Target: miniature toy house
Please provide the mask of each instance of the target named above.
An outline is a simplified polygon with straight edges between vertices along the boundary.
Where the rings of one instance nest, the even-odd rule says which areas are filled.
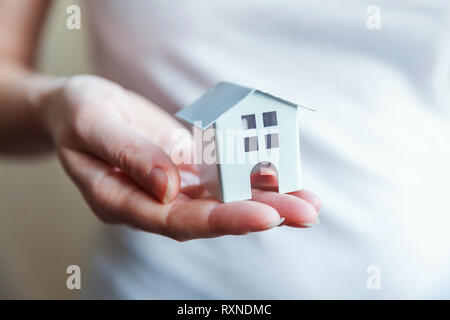
[[[200,165],[200,176],[202,184],[219,200],[223,202],[252,199],[250,174],[255,167],[262,163],[269,163],[277,169],[278,189],[280,193],[287,193],[301,189],[300,151],[299,138],[298,110],[300,106],[261,91],[226,82],[220,82],[197,100],[177,113],[177,117],[190,123],[205,133],[210,130],[209,138],[203,141],[203,150],[209,145],[209,149],[213,151],[215,162],[205,161]]]

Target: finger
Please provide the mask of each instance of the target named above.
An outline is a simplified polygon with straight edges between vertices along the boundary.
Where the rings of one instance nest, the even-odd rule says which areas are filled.
[[[228,203],[220,203],[214,200],[206,199],[192,199],[173,206],[168,215],[167,222],[168,230],[172,231],[172,237],[181,240],[215,237],[229,234],[234,235],[240,235],[258,231],[266,230],[278,225],[283,221],[275,209],[264,204],[252,201],[239,201]]]
[[[250,178],[251,178],[251,183],[252,187],[263,190],[278,191],[278,186],[277,173],[276,169],[272,166],[258,166],[256,169],[252,170]]]
[[[284,224],[296,226],[308,226],[316,224],[318,220],[318,214],[315,208],[308,202],[298,197],[288,194],[281,194],[270,191],[262,191],[257,189],[253,191],[253,200],[266,204],[276,209],[281,217],[285,218]]]
[[[278,191],[278,183],[277,176],[276,172],[269,172],[266,174],[252,173],[251,176],[251,184],[253,188],[264,190],[273,191]]]
[[[265,191],[269,191],[278,192],[278,184],[276,171],[269,168],[266,169],[263,174],[256,172],[252,173],[251,178],[251,184],[253,188]],[[183,192],[193,198],[208,197],[212,196],[201,186],[197,175],[191,175],[189,172],[179,171],[183,181],[189,181],[188,183],[184,183]],[[305,189],[302,190],[291,192],[289,194],[302,199],[310,203],[318,213],[321,209],[321,201],[319,197],[312,192]],[[188,178],[192,176],[196,178],[193,179],[186,179],[185,176]]]
[[[65,170],[79,189],[86,201],[94,212],[103,222],[112,223],[121,223],[113,209],[104,215],[102,202],[107,202],[106,197],[98,198],[94,190],[100,187],[105,188],[105,194],[110,194],[112,198],[115,196],[107,184],[105,184],[107,176],[115,176],[119,179],[129,179],[123,172],[96,158],[86,154],[68,148],[64,148],[58,151],[58,156]]]
[[[300,198],[310,203],[316,210],[319,213],[321,209],[321,201],[319,197],[315,194],[312,192],[305,189],[289,193],[290,194]]]
[[[252,173],[251,178],[252,187],[258,189],[268,191],[278,191],[278,187],[277,172],[269,168],[265,168],[264,174],[257,172]],[[287,193],[295,196],[300,198],[308,202],[319,212],[321,208],[321,201],[319,197],[310,191],[303,189],[298,191]]]
[[[131,225],[134,227],[155,232],[164,224],[164,217],[171,206],[161,204],[142,189],[121,171],[112,167],[108,164],[87,154],[81,153],[77,151],[69,149],[63,149],[60,153],[60,157],[65,168],[79,188],[90,207],[102,221],[110,223],[122,223]],[[136,213],[136,208],[146,212],[141,214]],[[139,219],[141,215],[146,217],[146,219]]]
[[[199,199],[193,200],[180,193],[175,200],[167,204],[162,204],[154,199],[119,171],[111,169],[108,165],[92,157],[70,150],[66,150],[62,157],[66,168],[79,187],[90,206],[103,221],[125,223],[146,231],[161,234],[179,240],[215,237],[230,234],[239,235],[254,231],[260,231],[265,230],[281,223],[281,218],[275,209],[262,203],[250,201],[242,201],[225,204],[210,199]]]
[[[106,116],[103,120],[83,129],[79,133],[81,137],[80,142],[82,149],[119,168],[140,186],[164,203],[166,203],[173,199],[179,191],[180,179],[177,169],[167,154],[151,141],[144,137],[134,130],[123,121],[112,116],[110,117]]]

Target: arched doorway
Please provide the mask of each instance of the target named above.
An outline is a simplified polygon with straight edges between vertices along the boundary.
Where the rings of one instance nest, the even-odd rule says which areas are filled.
[[[250,174],[251,186],[252,189],[258,189],[278,192],[278,169],[270,162],[264,161],[256,164],[252,169]]]

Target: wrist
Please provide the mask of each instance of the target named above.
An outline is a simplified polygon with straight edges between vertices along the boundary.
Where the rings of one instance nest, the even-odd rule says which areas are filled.
[[[51,135],[53,113],[52,110],[54,104],[52,102],[54,98],[63,87],[66,80],[66,77],[57,77],[41,75],[29,75],[29,81],[27,81],[29,87],[27,91],[28,92],[27,99],[30,106],[30,126],[46,135],[48,139],[52,140],[52,133]]]

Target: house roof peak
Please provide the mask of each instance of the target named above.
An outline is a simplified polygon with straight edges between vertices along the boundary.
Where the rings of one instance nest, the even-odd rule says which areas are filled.
[[[186,121],[193,125],[199,126],[202,130],[208,127],[215,122],[218,118],[252,93],[257,92],[264,94],[283,102],[293,107],[297,107],[301,106],[280,98],[273,95],[256,89],[250,88],[232,83],[222,81],[210,89],[202,96],[191,104],[176,113],[176,117]],[[200,127],[198,122],[202,122]]]

